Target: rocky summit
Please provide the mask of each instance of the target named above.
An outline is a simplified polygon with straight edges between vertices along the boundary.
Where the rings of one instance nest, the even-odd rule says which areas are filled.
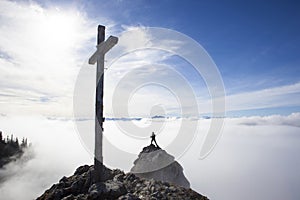
[[[114,199],[125,200],[132,200],[147,199],[151,200],[166,199],[207,200],[207,198],[190,189],[178,186],[171,183],[158,181],[151,179],[140,178],[132,173],[125,174],[123,171],[117,169],[111,170],[103,166],[103,174],[104,180],[100,182],[95,181],[94,176],[95,171],[93,166],[85,165],[78,168],[72,176],[68,177],[63,177],[58,183],[53,185],[50,189],[46,190],[44,194],[37,198],[37,200],[110,200]]]
[[[153,179],[161,181],[173,183],[173,184],[187,188],[190,188],[190,183],[184,175],[182,166],[176,161],[173,156],[169,154],[164,150],[152,144],[151,145],[144,147],[140,153],[138,157],[134,162],[134,166],[132,167],[131,172],[141,178]]]

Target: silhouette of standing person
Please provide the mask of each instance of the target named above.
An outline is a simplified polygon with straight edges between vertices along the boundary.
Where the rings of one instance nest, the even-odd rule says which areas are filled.
[[[151,137],[150,135],[151,139],[151,146],[153,142],[155,143],[156,147],[160,148],[157,143],[155,138],[156,136],[154,133],[153,131]]]

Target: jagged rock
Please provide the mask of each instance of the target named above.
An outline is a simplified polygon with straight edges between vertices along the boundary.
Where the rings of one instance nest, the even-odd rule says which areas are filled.
[[[141,200],[141,199],[134,195],[130,193],[128,193],[128,194],[120,196],[118,199],[119,200]]]
[[[106,167],[104,171],[110,178],[101,182],[95,182],[93,177],[91,177],[94,172],[94,167],[85,165],[86,166],[79,167],[72,176],[60,179],[59,183],[53,185],[50,189],[46,190],[44,194],[37,198],[37,200],[72,200],[115,199],[123,200],[156,199],[182,199],[207,200],[207,198],[190,189],[178,186],[171,183],[156,181],[153,179],[147,179],[141,178],[131,173],[126,174],[120,170],[111,170]]]
[[[183,169],[180,164],[176,161],[173,156],[169,154],[164,150],[151,144],[143,149],[138,156],[138,158],[134,161],[134,165],[130,171],[139,177],[150,179],[152,178],[156,180],[172,183],[186,188],[190,188],[190,183],[184,175],[183,173]]]
[[[111,198],[115,199],[127,193],[126,189],[123,183],[119,182],[115,182],[111,180],[108,181],[104,183],[100,182],[94,184],[89,188],[88,192],[91,199],[98,199],[101,197]]]
[[[73,174],[76,175],[80,175],[86,172],[90,169],[90,166],[86,165],[85,165],[83,166],[82,166],[76,169],[75,173]]]

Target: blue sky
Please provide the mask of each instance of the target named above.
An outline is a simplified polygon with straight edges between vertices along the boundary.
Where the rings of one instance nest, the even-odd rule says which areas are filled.
[[[294,83],[299,81],[300,68],[299,66],[300,62],[299,54],[300,50],[300,4],[296,1],[253,1],[249,2],[239,1],[224,1],[220,2],[214,1],[190,1],[186,2],[162,1],[158,2],[150,1],[125,1],[111,2],[97,1],[96,4],[89,2],[86,7],[91,9],[92,13],[89,16],[94,17],[101,13],[101,6],[105,9],[104,13],[119,23],[129,25],[140,25],[170,28],[184,33],[199,42],[209,53],[213,58],[223,76],[225,84],[228,92],[237,90],[254,89],[280,85]],[[245,87],[239,88],[240,84]]]
[[[300,50],[300,3],[296,1],[251,1],[247,2],[243,1],[169,1],[90,1],[86,3],[82,0],[82,8],[88,10],[91,18],[96,17],[102,13],[106,16],[114,20],[118,25],[149,26],[170,28],[181,32],[189,36],[198,42],[206,49],[213,59],[221,72],[226,89],[227,94],[234,94],[240,92],[253,91],[277,86],[293,84],[299,82],[300,76],[300,58],[299,54]],[[273,114],[275,113],[284,114],[300,110],[296,105],[285,109],[279,108],[257,110],[257,114]],[[242,114],[248,114],[244,110]],[[253,110],[249,113],[253,114]]]
[[[96,25],[100,23],[106,25],[110,33],[118,34],[130,27],[160,27],[172,29],[187,35],[203,46],[215,62],[222,76],[229,103],[243,106],[228,106],[228,114],[235,116],[246,115],[288,114],[300,111],[300,104],[294,99],[299,97],[300,53],[300,3],[296,1],[253,1],[249,2],[239,1],[190,1],[186,2],[172,1],[119,1],[20,1],[3,8],[10,13],[19,6],[34,8],[45,13],[50,12],[54,15],[62,14],[74,23],[77,29],[78,33],[71,42],[78,42],[76,52],[68,54],[70,60],[76,60],[73,64],[80,65],[92,50],[95,40]],[[258,101],[256,106],[246,106],[250,103],[246,101],[236,103],[236,95],[240,100],[240,94],[262,94],[267,94],[263,91],[271,91],[268,98],[272,98],[273,92],[281,88],[289,88],[296,85],[292,91],[286,90],[267,104],[259,105],[266,97],[262,96],[259,101],[253,96],[247,100],[254,104]],[[8,50],[3,42],[0,52],[2,60],[10,63],[19,62],[13,50]],[[204,84],[200,77],[194,76],[194,70],[184,70],[182,72],[196,89]],[[42,97],[37,94],[42,103],[52,103],[60,95],[45,91]],[[16,23],[16,29],[21,27],[22,17],[13,19],[8,14],[2,14],[2,21],[8,18]],[[185,64],[172,59],[169,64],[180,70],[178,66]],[[7,34],[3,41],[15,40]],[[68,69],[69,74],[76,75],[77,70]],[[34,26],[45,22],[33,22]],[[2,26],[2,34],[7,30]],[[294,100],[289,106],[288,102],[290,99]],[[64,28],[59,27],[64,34]],[[41,89],[34,88],[34,92]],[[12,95],[7,93],[2,96]],[[24,22],[30,24],[30,20]],[[58,44],[62,42],[60,37]],[[25,10],[23,14],[27,15]]]

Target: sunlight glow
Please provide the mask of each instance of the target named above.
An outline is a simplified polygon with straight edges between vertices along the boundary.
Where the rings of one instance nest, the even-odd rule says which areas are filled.
[[[73,13],[63,13],[58,10],[54,10],[44,14],[42,17],[40,24],[41,25],[37,27],[37,34],[39,34],[43,40],[43,44],[47,47],[53,47],[57,49],[64,50],[65,50],[70,47],[76,42],[78,29],[78,25],[76,25],[80,23],[80,18]]]

